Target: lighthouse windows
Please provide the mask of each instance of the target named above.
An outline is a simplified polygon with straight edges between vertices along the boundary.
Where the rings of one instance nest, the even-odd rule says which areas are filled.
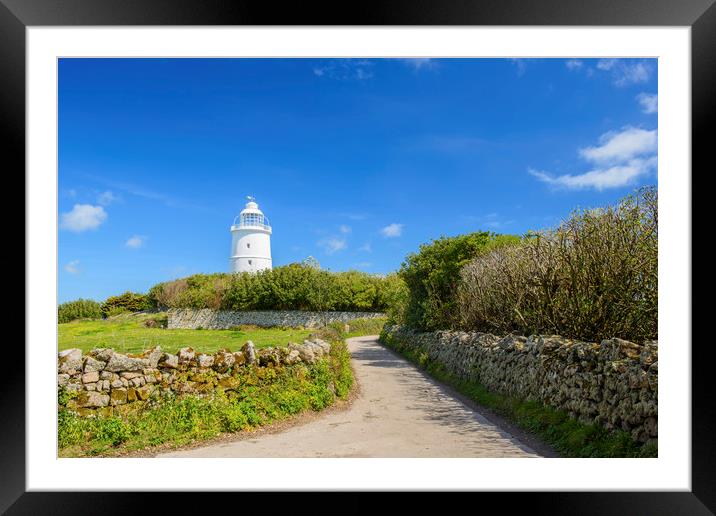
[[[248,260],[248,264],[251,265],[252,265],[252,260]]]
[[[243,225],[248,226],[262,226],[264,223],[264,216],[259,214],[251,213],[242,215],[242,221]]]
[[[250,243],[245,244],[247,245],[247,248],[250,248]]]

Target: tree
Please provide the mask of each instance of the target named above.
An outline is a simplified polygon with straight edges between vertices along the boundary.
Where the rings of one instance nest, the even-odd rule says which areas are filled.
[[[408,302],[405,310],[406,324],[422,331],[430,331],[453,328],[459,319],[456,293],[460,279],[460,271],[462,267],[481,254],[500,246],[518,243],[521,238],[510,235],[499,235],[489,232],[476,232],[452,237],[442,237],[427,244],[421,245],[418,252],[408,255],[399,272],[400,277],[405,281],[408,289]]]

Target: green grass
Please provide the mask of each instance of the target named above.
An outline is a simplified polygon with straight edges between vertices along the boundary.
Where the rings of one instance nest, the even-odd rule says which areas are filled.
[[[80,320],[58,325],[58,350],[78,348],[85,352],[98,348],[112,348],[121,353],[137,353],[159,345],[165,352],[174,353],[182,347],[191,347],[198,351],[213,353],[224,347],[234,352],[239,350],[247,340],[251,340],[257,348],[286,345],[290,342],[303,342],[314,330],[287,329],[281,328],[246,328],[239,330],[192,330],[156,328],[149,328],[144,325],[148,319],[160,319],[163,314],[124,314],[104,320]]]
[[[64,391],[60,391],[58,419],[58,444],[60,457],[117,456],[139,450],[149,450],[160,445],[172,448],[217,437],[223,434],[247,430],[291,417],[305,411],[318,411],[334,403],[337,398],[346,398],[353,383],[349,352],[344,342],[331,342],[331,351],[327,358],[309,366],[302,364],[269,368],[251,366],[239,369],[235,377],[241,386],[235,391],[215,390],[212,397],[201,397],[190,395],[165,399],[153,406],[148,405],[120,415],[92,418],[77,417],[65,408],[69,396]]]
[[[441,364],[430,361],[427,355],[408,349],[396,342],[381,336],[382,343],[401,354],[440,381],[451,386],[477,403],[492,410],[496,413],[537,436],[550,445],[563,457],[606,457],[610,458],[623,457],[658,457],[658,448],[653,445],[643,445],[634,441],[629,433],[621,431],[609,431],[597,425],[582,423],[569,417],[567,412],[552,408],[535,401],[526,401],[492,392],[480,384],[463,380],[446,371]]]

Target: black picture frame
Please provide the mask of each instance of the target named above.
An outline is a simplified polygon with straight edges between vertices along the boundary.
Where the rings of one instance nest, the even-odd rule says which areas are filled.
[[[338,2],[296,2],[279,5],[267,2],[199,0],[0,0],[0,106],[5,177],[19,179],[24,190],[25,148],[25,29],[32,26],[195,25],[419,25],[690,26],[692,38],[692,167],[704,173],[713,168],[707,129],[713,124],[716,99],[716,7],[713,0],[609,0],[582,2],[571,0],[445,0],[432,2],[409,0],[347,4]],[[712,343],[692,346],[692,488],[691,492],[486,493],[479,495],[499,502],[502,510],[528,504],[530,512],[557,514],[709,514],[716,512],[716,452],[713,418],[716,411],[712,373]],[[126,512],[144,506],[136,497],[121,493],[25,492],[25,378],[19,373],[4,376],[0,396],[2,420],[0,427],[0,510],[9,514],[92,514]],[[180,505],[185,512],[206,509],[205,502],[194,495],[176,493],[162,496],[161,504]],[[377,493],[358,498],[354,493],[355,503],[340,502],[352,512],[361,512],[374,506]],[[409,504],[423,505],[423,496],[414,493]],[[216,495],[218,501],[227,500],[228,494]],[[24,371],[19,363],[12,370]],[[450,505],[461,502],[454,498]]]

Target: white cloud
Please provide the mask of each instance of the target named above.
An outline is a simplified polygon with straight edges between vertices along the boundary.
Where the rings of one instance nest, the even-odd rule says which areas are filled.
[[[402,58],[401,61],[407,65],[418,71],[424,69],[430,69],[434,68],[436,64],[434,60],[430,58]]]
[[[615,78],[615,84],[618,86],[625,86],[631,84],[643,83],[648,81],[651,73],[649,68],[643,63],[638,63],[636,64],[632,64],[624,65],[620,70],[620,75]]]
[[[368,79],[372,77],[373,77],[373,73],[363,68],[356,68],[355,73],[355,78],[361,80]]]
[[[370,215],[363,213],[341,213],[340,216],[345,217],[351,220],[356,221],[365,220]]]
[[[598,69],[608,71],[606,70],[611,70],[617,63],[617,59],[600,59],[596,65]]]
[[[372,252],[372,247],[370,242],[367,242],[362,246],[357,249],[360,251],[370,253]]]
[[[139,235],[134,235],[128,239],[125,244],[127,247],[136,249],[142,247],[146,241],[147,237]]]
[[[95,229],[101,225],[107,218],[107,214],[102,206],[96,206],[85,204],[75,204],[73,208],[70,212],[64,213],[61,216],[60,228],[75,232],[82,232],[88,230]]]
[[[110,191],[106,191],[99,194],[97,198],[97,203],[103,206],[107,206],[116,201],[117,197]]]
[[[567,174],[556,176],[547,172],[532,169],[528,169],[528,173],[545,183],[553,187],[577,190],[593,188],[600,191],[604,189],[622,187],[633,183],[640,177],[648,174],[657,167],[657,130],[652,131],[631,127],[625,127],[619,132],[610,132],[600,136],[600,145],[579,149],[580,157],[594,166],[592,170],[579,174]]]
[[[332,254],[339,251],[346,249],[347,243],[345,239],[334,237],[324,239],[318,242],[318,245],[328,254]]]
[[[329,59],[324,66],[316,67],[311,68],[315,76],[343,80],[351,80],[349,79],[362,80],[372,78],[373,74],[372,70],[373,62],[365,59],[357,59]]]
[[[365,261],[363,262],[359,262],[354,265],[358,268],[369,268],[373,265],[372,262],[369,262]]]
[[[85,176],[94,181],[96,181],[114,189],[136,196],[163,203],[165,206],[175,208],[184,208],[206,210],[204,206],[199,205],[170,196],[165,193],[152,191],[136,185],[108,180],[102,177],[89,174]],[[114,199],[120,199],[117,195]]]
[[[657,130],[646,130],[627,126],[619,132],[609,132],[602,135],[599,140],[600,146],[579,149],[580,156],[588,161],[603,164],[617,164],[638,156],[655,153],[657,149]]]
[[[576,59],[570,59],[565,62],[566,67],[571,70],[581,69],[582,68],[584,64],[582,60]]]
[[[517,75],[520,76],[524,75],[526,71],[527,66],[527,62],[525,59],[515,58],[510,58],[510,60],[515,66],[517,71]]]
[[[79,260],[73,260],[68,263],[64,266],[64,270],[69,273],[75,275],[79,273],[80,272],[78,268],[78,266],[80,262]]]
[[[656,94],[640,93],[636,98],[639,103],[642,107],[643,113],[650,114],[656,113],[658,110],[658,95]]]
[[[340,225],[339,229],[341,233],[346,234],[350,233],[352,230],[352,228],[350,226],[343,224],[344,225]]]
[[[397,237],[401,236],[404,224],[393,223],[381,229],[380,231],[383,236],[387,238]]]
[[[629,85],[647,82],[651,76],[652,68],[648,63],[642,61],[636,62],[619,59],[600,59],[595,67],[599,70],[611,72],[613,83],[617,86],[621,87]]]
[[[607,168],[594,170],[578,175],[567,174],[559,176],[553,176],[545,172],[529,169],[528,172],[540,180],[555,187],[577,190],[593,188],[599,191],[606,189],[626,186],[634,182],[637,178],[646,174],[656,167],[658,159],[654,156],[647,159],[634,159],[625,164],[617,165]]]

